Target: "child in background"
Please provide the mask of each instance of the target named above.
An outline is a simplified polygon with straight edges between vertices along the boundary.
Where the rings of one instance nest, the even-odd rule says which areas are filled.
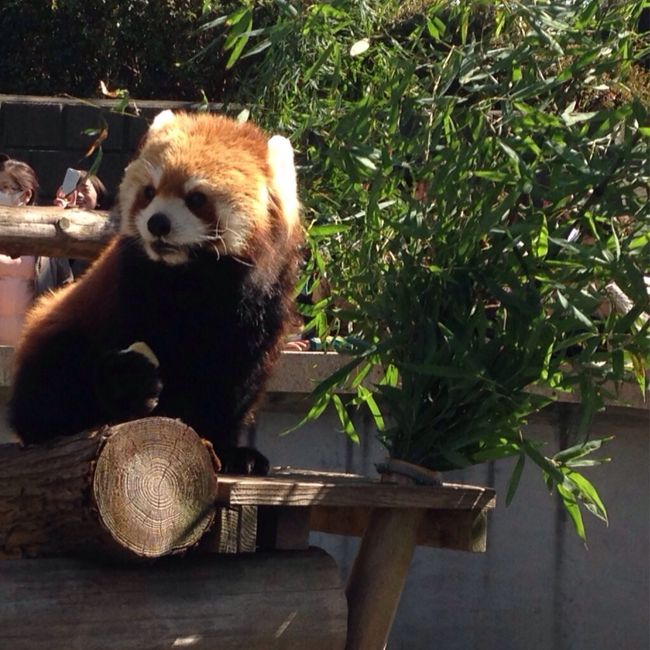
[[[13,257],[0,253],[0,345],[15,345],[21,333],[26,314],[37,294],[73,280],[67,260],[59,261],[44,257],[26,256]],[[0,205],[8,207],[18,207],[34,205],[39,185],[35,172],[28,164],[11,158],[5,154],[0,154]]]

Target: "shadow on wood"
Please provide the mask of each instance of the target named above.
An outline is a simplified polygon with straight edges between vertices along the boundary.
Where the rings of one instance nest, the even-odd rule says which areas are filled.
[[[347,628],[347,608],[336,563],[323,550],[312,549],[305,551],[237,556],[211,556],[158,560],[155,568],[138,566],[108,567],[72,559],[8,560],[0,564],[0,623],[2,646],[14,650],[128,650],[186,648],[193,650],[335,650],[344,648]]]

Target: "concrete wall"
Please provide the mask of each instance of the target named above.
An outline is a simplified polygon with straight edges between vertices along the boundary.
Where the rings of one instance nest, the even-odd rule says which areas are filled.
[[[425,548],[417,549],[389,643],[389,650],[647,650],[650,646],[649,612],[650,518],[650,415],[647,409],[611,407],[597,417],[591,436],[615,435],[616,439],[606,446],[603,455],[612,457],[612,463],[588,471],[609,511],[610,527],[587,514],[588,549],[580,542],[557,499],[548,495],[537,467],[527,464],[515,501],[507,509],[503,503],[513,463],[503,461],[447,474],[444,480],[497,487],[497,508],[489,517],[487,554],[477,554]],[[369,426],[360,446],[351,444],[337,429],[336,415],[329,413],[322,420],[281,438],[277,434],[297,422],[298,411],[264,411],[258,419],[257,445],[275,464],[369,473],[384,455]],[[549,450],[571,443],[571,429],[579,412],[575,404],[560,404],[533,419],[528,434],[548,443]],[[356,554],[356,539],[314,533],[311,541],[334,555],[345,579]]]

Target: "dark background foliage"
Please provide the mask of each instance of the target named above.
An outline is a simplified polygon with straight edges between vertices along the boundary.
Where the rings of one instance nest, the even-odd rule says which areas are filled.
[[[126,0],[3,0],[0,7],[0,92],[8,94],[69,95],[84,97],[100,96],[99,80],[103,80],[109,87],[127,88],[132,96],[144,99],[199,100],[203,92],[216,102],[222,94],[224,65],[219,47],[203,49],[212,42],[212,37],[197,30],[203,15],[204,4],[202,0]],[[191,57],[202,50],[201,62],[197,63]],[[222,3],[214,7],[224,8]]]

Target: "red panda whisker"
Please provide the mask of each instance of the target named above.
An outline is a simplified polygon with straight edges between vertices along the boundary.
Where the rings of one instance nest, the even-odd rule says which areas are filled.
[[[239,263],[243,265],[252,268],[256,267],[254,266],[256,265],[252,263],[233,255],[230,255],[230,258]]]

